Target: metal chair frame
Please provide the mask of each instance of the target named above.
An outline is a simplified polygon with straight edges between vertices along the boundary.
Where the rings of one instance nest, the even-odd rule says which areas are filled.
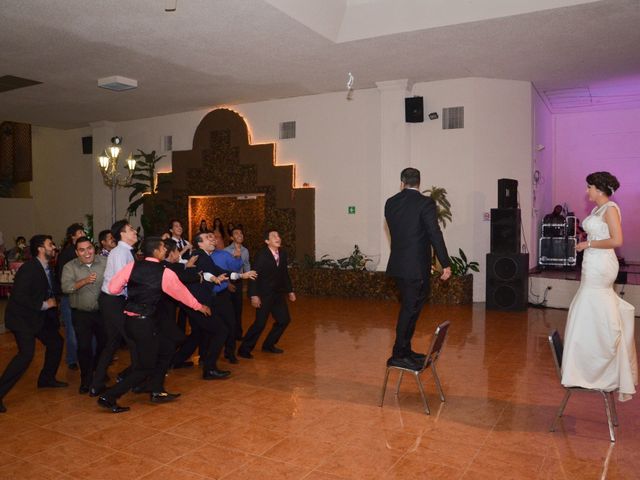
[[[616,441],[614,427],[619,426],[615,402],[614,394],[617,390],[608,391],[597,389],[591,389],[580,387],[570,387],[562,386],[565,390],[565,394],[555,417],[552,423],[549,431],[554,432],[558,421],[563,415],[564,410],[572,393],[577,392],[598,393],[603,397],[608,424],[611,443]],[[549,334],[548,339],[552,353],[557,375],[561,382],[562,379],[562,372],[561,368],[563,355],[563,342],[557,330],[554,330]]]
[[[424,409],[427,415],[430,415],[430,411],[420,376],[424,371],[430,368],[440,397],[441,401],[445,403],[445,398],[437,371],[436,366],[446,339],[450,322],[446,321],[437,326],[434,334],[422,368],[418,370],[394,366],[387,365],[379,407],[383,406],[389,375],[391,370],[399,370],[399,376],[394,396],[398,397],[404,373],[408,372],[414,375],[420,393],[422,398]]]

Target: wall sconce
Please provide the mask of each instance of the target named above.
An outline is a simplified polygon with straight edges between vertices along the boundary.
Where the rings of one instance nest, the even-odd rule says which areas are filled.
[[[98,156],[98,161],[105,185],[111,188],[112,194],[112,223],[115,223],[116,215],[116,191],[118,187],[127,187],[131,185],[132,181],[132,177],[135,171],[136,161],[131,152],[126,160],[126,164],[127,171],[126,175],[122,175],[118,170],[120,154],[122,150],[121,145],[122,141],[122,137],[115,136],[111,138],[111,145],[106,148],[102,154]]]
[[[428,114],[428,118],[431,120],[436,120],[440,117],[439,116],[437,112],[432,112]]]

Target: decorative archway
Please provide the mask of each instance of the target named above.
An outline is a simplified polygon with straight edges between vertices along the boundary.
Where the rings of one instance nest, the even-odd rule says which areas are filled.
[[[195,132],[191,151],[173,151],[173,169],[171,173],[159,174],[158,199],[167,205],[175,217],[181,219],[184,226],[189,225],[189,196],[235,195],[263,193],[265,197],[265,225],[279,230],[283,239],[283,245],[290,253],[291,257],[301,261],[305,255],[315,256],[315,188],[294,188],[295,165],[275,166],[275,143],[251,145],[247,126],[244,120],[238,113],[228,109],[216,109],[205,115]]]

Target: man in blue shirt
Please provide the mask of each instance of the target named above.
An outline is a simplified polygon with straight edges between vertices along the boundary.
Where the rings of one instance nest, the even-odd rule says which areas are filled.
[[[213,286],[215,294],[213,306],[213,315],[220,317],[227,327],[229,332],[225,342],[224,355],[227,360],[233,364],[239,363],[235,354],[235,348],[236,334],[234,309],[231,300],[229,289],[229,281],[225,280],[218,285]],[[215,248],[210,255],[214,263],[223,270],[239,273],[240,279],[256,279],[256,273],[252,271],[241,273],[243,265],[242,258],[235,257],[224,249],[224,242],[222,236],[218,231],[212,233]]]
[[[230,233],[232,240],[231,244],[224,249],[234,257],[242,259],[242,269],[239,273],[245,273],[251,271],[249,252],[243,245],[244,237],[243,231],[241,227],[235,226]],[[241,278],[237,280],[230,282],[229,291],[234,310],[235,320],[235,328],[236,340],[241,341],[243,336],[242,321],[243,291],[243,282]]]

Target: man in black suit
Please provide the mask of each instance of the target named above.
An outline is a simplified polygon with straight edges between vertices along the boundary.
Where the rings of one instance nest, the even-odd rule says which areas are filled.
[[[56,310],[57,302],[53,295],[54,287],[53,275],[49,266],[49,261],[53,254],[54,246],[50,235],[36,235],[30,239],[30,248],[32,259],[25,263],[17,272],[12,292],[5,314],[5,325],[15,336],[18,352],[9,363],[0,379],[0,412],[7,411],[2,401],[4,397],[18,381],[28,368],[34,356],[36,338],[46,346],[44,364],[37,383],[39,388],[56,387],[65,387],[69,384],[57,380],[55,376],[60,363],[64,342],[58,331],[59,324]]]
[[[271,229],[265,231],[264,240],[266,245],[256,254],[253,264],[254,269],[257,273],[257,279],[249,283],[248,296],[250,297],[252,306],[257,309],[254,323],[248,329],[238,350],[238,355],[244,358],[254,358],[251,353],[266,325],[267,320],[270,314],[274,317],[274,324],[262,345],[262,351],[273,353],[284,353],[276,345],[290,322],[290,317],[285,295],[294,303],[296,298],[288,271],[287,252],[281,249],[281,239],[277,230]]]
[[[442,234],[438,224],[436,206],[434,201],[420,192],[420,171],[413,168],[405,168],[401,173],[401,191],[386,201],[385,208],[385,216],[391,237],[391,252],[387,268],[387,275],[394,277],[401,295],[401,307],[397,321],[395,341],[392,356],[388,361],[389,365],[415,369],[421,368],[424,361],[424,355],[411,351],[411,342],[417,321],[429,293],[429,286],[431,267],[431,252],[432,246],[443,269],[441,280],[447,280],[451,274],[449,258]]]
[[[191,309],[186,309],[192,329],[192,332],[176,354],[173,360],[174,368],[188,365],[188,358],[192,355],[200,343],[201,347],[200,361],[203,366],[203,380],[218,380],[227,378],[231,372],[227,370],[220,370],[217,366],[217,360],[221,352],[228,334],[228,329],[219,317],[208,318],[198,311]],[[192,255],[198,257],[194,265],[197,271],[201,272],[205,281],[198,283],[190,283],[186,286],[192,294],[201,304],[212,307],[214,300],[214,283],[218,284],[227,279],[230,272],[224,270],[215,265],[210,255],[214,248],[212,236],[207,233],[200,233],[194,239],[194,248]],[[201,348],[203,343],[205,352]],[[201,343],[202,338],[206,340]]]

